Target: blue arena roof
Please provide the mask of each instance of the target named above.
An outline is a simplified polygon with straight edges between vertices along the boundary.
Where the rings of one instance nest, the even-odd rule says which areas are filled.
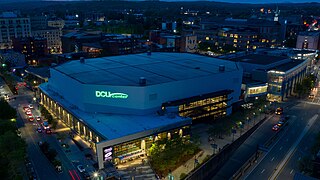
[[[225,72],[238,71],[236,63],[215,58],[185,53],[161,53],[157,52],[150,55],[145,54],[137,54],[87,59],[82,63],[79,61],[70,61],[61,65],[54,67],[54,69],[84,84],[94,84],[105,85],[103,84],[113,85],[138,86],[140,77],[144,77],[147,81],[147,85],[151,85],[165,83],[175,81],[190,79],[207,76],[220,73],[219,68],[220,64],[225,66]]]

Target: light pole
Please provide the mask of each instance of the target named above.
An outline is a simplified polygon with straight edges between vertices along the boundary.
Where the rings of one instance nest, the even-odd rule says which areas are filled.
[[[99,174],[98,172],[94,172],[93,175],[93,179],[96,179],[94,180],[99,179],[100,179]]]
[[[253,121],[254,121],[253,125],[255,125],[255,112],[253,112]]]
[[[259,117],[260,115],[260,118],[259,118],[261,122],[261,115],[262,109],[260,107],[259,111],[260,113]]]

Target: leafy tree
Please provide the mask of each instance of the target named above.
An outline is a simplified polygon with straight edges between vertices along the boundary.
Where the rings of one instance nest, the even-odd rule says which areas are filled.
[[[1,167],[8,167],[6,168],[0,168],[1,177],[6,179],[17,179],[21,178],[21,174],[19,170],[22,165],[23,167],[23,163],[26,153],[26,144],[24,140],[17,136],[14,132],[10,131],[8,131],[1,135],[0,136],[0,163]]]
[[[158,174],[165,175],[171,170],[175,169],[176,168],[195,154],[199,151],[198,145],[180,137],[177,137],[170,140],[166,138],[160,139],[155,142],[149,150],[151,158],[151,164]]]
[[[16,110],[9,105],[7,101],[5,101],[2,97],[0,100],[0,119],[9,119],[16,118]]]

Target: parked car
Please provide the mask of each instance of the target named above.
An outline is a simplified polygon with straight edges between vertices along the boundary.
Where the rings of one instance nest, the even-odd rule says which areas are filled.
[[[32,114],[31,110],[27,110],[26,113],[28,115]]]
[[[40,127],[38,127],[37,130],[38,133],[42,133],[42,128]]]
[[[28,117],[28,119],[31,123],[32,122],[34,121],[34,117]]]
[[[27,106],[31,109],[33,109],[34,108],[32,104],[30,104]]]
[[[36,120],[39,121],[41,120],[41,117],[40,116],[36,116]]]
[[[48,122],[49,121],[44,121],[42,124],[44,128],[45,129],[49,129],[50,128]]]

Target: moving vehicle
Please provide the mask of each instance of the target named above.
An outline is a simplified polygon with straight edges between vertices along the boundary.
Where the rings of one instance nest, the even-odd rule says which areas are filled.
[[[278,107],[275,112],[278,116],[279,115],[283,114],[283,108],[282,107]]]
[[[28,119],[31,123],[32,122],[34,121],[34,117],[28,117]]]
[[[33,109],[34,108],[32,104],[30,104],[27,106],[31,109]]]
[[[310,94],[308,98],[311,99],[313,99],[314,98],[314,94]]]
[[[42,128],[40,127],[38,127],[37,130],[38,133],[42,133]]]
[[[40,116],[36,116],[36,120],[39,121],[41,120],[41,117]]]
[[[32,115],[32,112],[29,110],[25,112],[27,115]]]
[[[43,125],[44,129],[49,129],[50,128],[48,123],[49,122],[45,121],[41,124]]]
[[[279,128],[278,124],[277,124],[273,126],[272,129],[274,131],[278,131],[280,127]]]

